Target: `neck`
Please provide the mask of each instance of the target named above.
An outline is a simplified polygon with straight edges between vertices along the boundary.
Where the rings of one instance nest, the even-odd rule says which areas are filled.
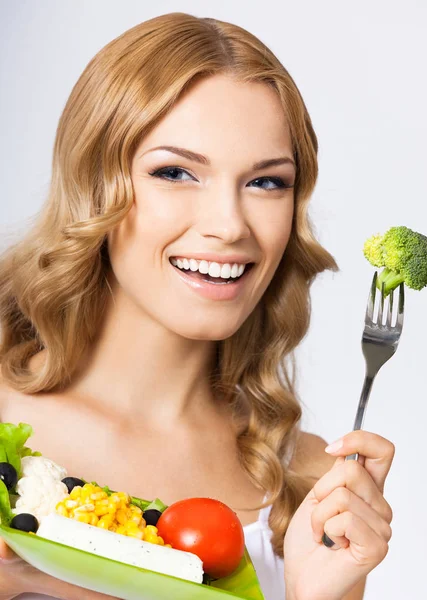
[[[223,408],[214,397],[209,382],[209,375],[215,360],[216,342],[211,341],[187,339],[166,328],[137,306],[125,295],[119,285],[114,285],[99,333],[67,391],[82,398],[93,407],[108,413],[116,422],[126,427],[133,427],[137,424],[164,431],[171,430],[183,423],[194,423],[202,419],[205,424],[209,417],[217,416]]]

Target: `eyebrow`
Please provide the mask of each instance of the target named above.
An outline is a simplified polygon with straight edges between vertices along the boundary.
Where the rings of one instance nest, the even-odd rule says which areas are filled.
[[[209,166],[211,164],[208,158],[201,154],[182,148],[174,146],[163,145],[155,147],[141,154],[140,158],[145,154],[157,150],[165,150],[181,156],[198,163]],[[255,170],[263,169],[269,167],[284,164],[292,164],[296,168],[294,160],[287,156],[280,157],[262,160],[254,163],[252,169]]]

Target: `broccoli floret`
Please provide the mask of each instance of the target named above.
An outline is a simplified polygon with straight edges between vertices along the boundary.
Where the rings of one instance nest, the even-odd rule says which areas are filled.
[[[385,267],[377,279],[377,286],[380,290],[384,281],[384,292],[386,296],[402,283],[415,290],[420,290],[427,285],[427,237],[404,226],[390,228],[384,235],[377,234],[366,240],[363,250],[365,256],[372,265],[378,267]]]
[[[384,267],[384,260],[382,243],[383,237],[381,234],[377,234],[365,241],[364,247],[364,254],[365,256],[373,266],[380,267]]]

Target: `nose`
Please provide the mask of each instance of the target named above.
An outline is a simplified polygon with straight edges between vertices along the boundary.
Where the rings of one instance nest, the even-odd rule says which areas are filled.
[[[250,237],[251,231],[249,227],[240,195],[238,191],[229,185],[223,185],[219,186],[215,186],[215,190],[211,190],[211,193],[203,197],[200,206],[199,218],[197,228],[200,234],[205,237],[216,237],[221,239],[225,243],[230,244],[244,238]]]

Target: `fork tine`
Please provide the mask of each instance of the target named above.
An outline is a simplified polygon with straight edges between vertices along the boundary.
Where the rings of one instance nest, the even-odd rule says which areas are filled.
[[[384,292],[385,286],[384,282],[382,282],[381,289],[381,295],[379,309],[377,323],[380,327],[382,324],[383,317],[384,301]]]
[[[392,317],[393,307],[393,296],[394,290],[392,290],[389,297],[389,302],[387,316],[386,322],[386,326],[387,328],[391,328]]]
[[[397,317],[396,326],[399,331],[401,331],[403,326],[404,312],[404,283],[401,283],[399,287],[399,297],[398,312]]]
[[[365,322],[372,323],[373,319],[375,301],[376,291],[376,284],[378,272],[375,271],[372,282],[367,304],[366,312],[365,317]]]

